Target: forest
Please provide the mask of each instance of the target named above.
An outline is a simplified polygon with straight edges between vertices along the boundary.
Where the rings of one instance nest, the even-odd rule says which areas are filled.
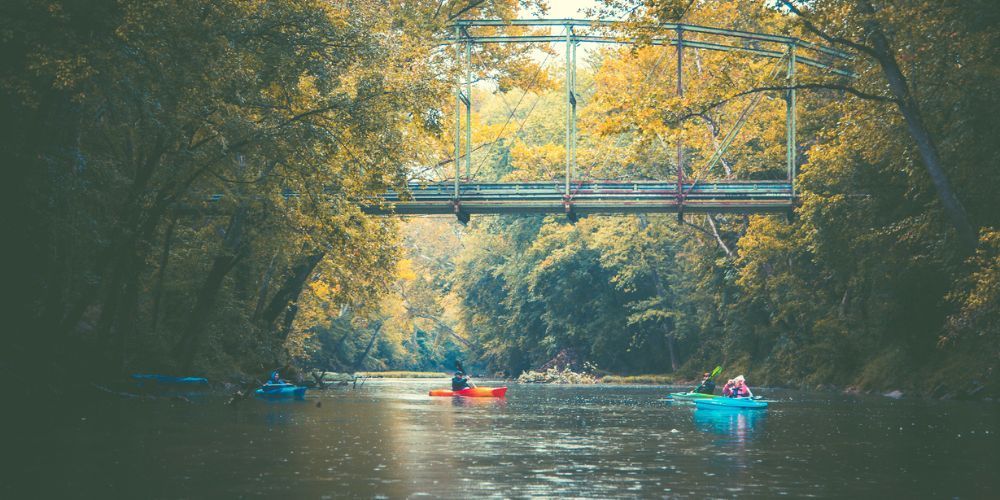
[[[659,23],[682,23],[792,36],[848,52],[851,79],[804,68],[797,82],[796,208],[788,215],[652,214],[583,217],[507,215],[474,217],[466,226],[450,218],[398,218],[364,213],[387,189],[405,191],[406,183],[454,180],[455,83],[463,71],[446,41],[456,20],[530,17],[547,11],[543,0],[463,0],[452,2],[285,0],[10,0],[0,7],[0,146],[7,188],[13,321],[5,329],[2,365],[8,373],[81,374],[88,381],[110,380],[134,372],[197,374],[216,379],[258,378],[277,367],[332,370],[448,370],[460,359],[482,374],[510,377],[542,366],[561,353],[604,374],[670,373],[687,380],[720,363],[767,386],[910,390],[935,397],[998,397],[1000,361],[1000,91],[1000,8],[991,0],[922,1],[840,0],[607,0],[591,14],[620,20],[640,38]],[[593,47],[582,54],[577,75],[580,179],[674,180],[679,156],[702,179],[775,179],[785,175],[786,80],[778,61],[699,49],[684,53],[684,95],[676,93],[674,47],[641,43]],[[472,55],[472,178],[479,181],[560,181],[564,166],[565,72],[559,46],[477,45]]]

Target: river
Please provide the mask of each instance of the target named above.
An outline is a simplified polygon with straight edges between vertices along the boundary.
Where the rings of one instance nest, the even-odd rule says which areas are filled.
[[[388,498],[448,497],[453,498],[556,496],[589,497],[795,497],[994,498],[1000,484],[1000,404],[857,396],[759,388],[755,391],[773,402],[766,411],[711,411],[662,400],[668,388],[649,386],[575,386],[511,385],[507,399],[430,398],[428,389],[446,386],[447,380],[371,380],[360,387],[311,392],[305,401],[274,402],[250,400],[228,407],[222,394],[193,396],[192,401],[127,399],[65,409],[63,423],[37,439],[52,454],[38,463],[24,462],[45,478],[35,483],[31,497],[55,493],[78,497],[228,498],[250,496],[293,498],[381,497]]]

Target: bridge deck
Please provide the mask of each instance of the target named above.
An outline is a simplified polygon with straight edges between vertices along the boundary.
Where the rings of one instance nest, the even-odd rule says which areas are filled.
[[[409,195],[389,191],[381,198],[382,204],[365,207],[365,211],[372,214],[494,214],[539,213],[611,214],[618,213],[687,212],[774,213],[786,212],[792,208],[794,199],[791,183],[784,181],[737,181],[706,183],[685,183],[680,194],[675,183],[656,181],[627,182],[596,181],[571,184],[570,196],[565,196],[565,185],[557,182],[505,183],[472,183],[459,185],[458,203],[456,205],[454,183],[409,184]]]

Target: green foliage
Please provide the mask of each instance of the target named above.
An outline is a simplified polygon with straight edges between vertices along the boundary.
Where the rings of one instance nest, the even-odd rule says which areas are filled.
[[[32,363],[41,352],[56,351],[47,361],[62,370],[80,362],[108,377],[132,370],[157,370],[230,376],[240,371],[257,372],[285,363],[303,351],[309,332],[346,307],[365,331],[375,330],[380,302],[396,282],[396,222],[364,215],[359,207],[391,186],[399,187],[410,175],[409,164],[441,143],[440,105],[449,98],[454,61],[436,57],[439,39],[448,34],[447,23],[457,17],[510,16],[535,2],[457,2],[442,6],[367,1],[344,3],[315,0],[245,1],[241,0],[52,2],[45,0],[16,0],[4,6],[0,98],[3,121],[2,149],[16,195],[12,201],[27,213],[16,218],[26,232],[21,258],[28,285],[17,306],[36,335],[16,335],[8,351],[16,363]],[[399,356],[399,331],[388,324],[368,350],[377,359]],[[517,50],[492,50],[497,60],[520,61]],[[502,65],[493,69],[498,77],[508,74]]]

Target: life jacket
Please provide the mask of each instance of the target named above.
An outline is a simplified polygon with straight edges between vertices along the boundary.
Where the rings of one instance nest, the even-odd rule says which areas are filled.
[[[715,384],[712,380],[708,379],[701,384],[696,392],[704,394],[713,394],[715,389]]]
[[[468,379],[461,377],[456,376],[452,378],[452,390],[457,391],[469,388]]]

